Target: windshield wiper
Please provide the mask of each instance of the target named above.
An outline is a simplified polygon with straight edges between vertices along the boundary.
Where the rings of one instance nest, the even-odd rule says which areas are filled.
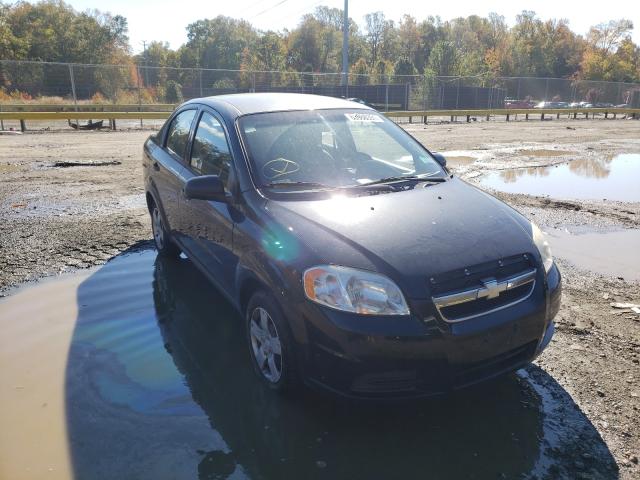
[[[324,189],[330,189],[337,188],[328,185],[316,182],[297,181],[295,182],[284,181],[282,182],[274,182],[264,185],[264,187],[271,188],[301,188]]]
[[[447,178],[439,177],[432,177],[421,175],[403,175],[399,176],[393,176],[380,179],[375,181],[365,183],[358,186],[365,187],[373,185],[389,183],[403,181],[408,180],[412,180],[430,182],[444,182]]]

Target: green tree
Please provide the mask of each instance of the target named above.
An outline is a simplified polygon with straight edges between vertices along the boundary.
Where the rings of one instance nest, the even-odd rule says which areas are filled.
[[[431,51],[428,62],[428,69],[436,75],[439,76],[448,76],[457,75],[458,73],[459,56],[454,44],[452,42],[440,40],[436,43]]]
[[[350,72],[352,76],[351,82],[357,85],[365,85],[369,83],[369,68],[367,63],[364,58],[359,58],[352,66]]]
[[[321,40],[322,25],[312,16],[305,16],[300,25],[288,36],[287,61],[288,66],[294,70],[299,71],[303,71],[316,72],[320,71],[321,59],[321,50],[322,38]]]
[[[417,72],[413,64],[409,58],[402,56],[397,61],[394,66],[394,75],[415,75]]]
[[[384,13],[380,11],[365,14],[366,32],[366,41],[369,48],[369,61],[373,64],[377,63],[386,33],[388,37],[389,30],[391,26],[390,22],[386,19]]]
[[[238,69],[241,63],[243,51],[247,48],[254,48],[258,38],[258,32],[246,21],[223,16],[219,16],[215,18],[199,20],[187,26],[187,36],[188,40],[185,46],[186,52],[182,52],[181,60],[182,66],[193,67],[199,67],[211,69]]]
[[[2,59],[24,59],[57,62],[92,63],[110,63],[117,54],[129,52],[126,18],[96,11],[79,13],[62,1],[49,0],[36,3],[20,2],[10,5],[0,5],[0,29],[1,35],[0,44],[7,44],[8,48],[2,50]]]
[[[184,99],[182,91],[182,86],[178,83],[172,80],[168,80],[166,88],[165,101],[169,103],[183,103]]]
[[[390,76],[394,74],[394,65],[391,61],[387,60],[379,60],[373,67],[371,73],[373,82],[380,84],[385,84],[390,82]]]

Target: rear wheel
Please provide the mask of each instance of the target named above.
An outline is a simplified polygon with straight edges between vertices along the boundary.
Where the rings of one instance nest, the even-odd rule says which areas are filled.
[[[250,299],[246,312],[247,335],[252,363],[259,378],[270,388],[277,391],[283,391],[292,390],[297,384],[292,341],[289,333],[289,329],[278,305],[272,297],[262,291],[258,291]]]
[[[177,257],[180,253],[180,251],[172,241],[164,225],[163,216],[155,202],[151,206],[150,211],[154,243],[159,254],[169,257]]]

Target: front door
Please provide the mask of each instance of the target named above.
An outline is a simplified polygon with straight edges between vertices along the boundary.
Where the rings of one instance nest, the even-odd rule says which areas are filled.
[[[231,203],[223,202],[187,199],[183,195],[181,199],[180,239],[188,254],[203,266],[220,288],[229,294],[233,294],[233,277],[237,260],[233,252],[233,221],[232,217],[233,207]],[[200,175],[218,175],[227,187],[232,167],[232,159],[224,128],[212,111],[203,110],[196,126],[188,165],[186,169],[185,180]]]
[[[151,174],[160,199],[159,199],[165,215],[167,225],[164,227],[174,236],[179,229],[180,217],[180,193],[184,185],[185,167],[185,159],[190,135],[190,131],[198,109],[188,109],[177,114],[169,125],[166,142],[164,148],[158,148],[153,152],[151,160]]]

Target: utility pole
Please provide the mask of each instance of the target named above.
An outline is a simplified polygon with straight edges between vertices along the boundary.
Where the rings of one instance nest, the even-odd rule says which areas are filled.
[[[147,69],[148,59],[146,47],[146,40],[142,40],[143,47],[143,51],[145,70],[145,86],[148,86],[148,67]]]
[[[342,57],[342,83],[344,87],[348,86],[348,72],[349,68],[348,61],[349,35],[349,27],[348,4],[348,0],[344,0],[343,36]]]

